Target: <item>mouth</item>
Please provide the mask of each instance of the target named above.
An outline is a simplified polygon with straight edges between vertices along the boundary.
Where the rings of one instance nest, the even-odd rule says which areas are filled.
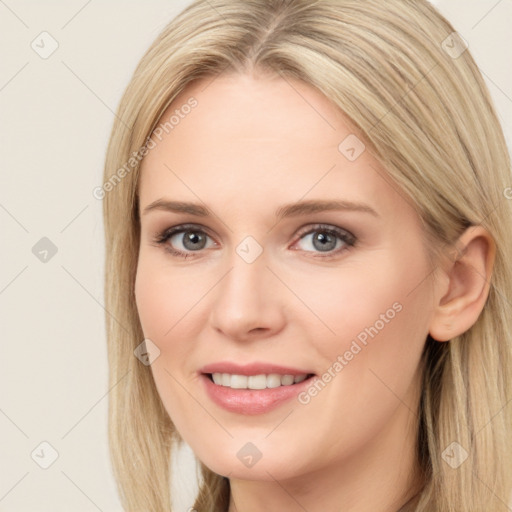
[[[207,396],[217,405],[230,412],[247,415],[264,414],[292,400],[308,387],[316,375],[305,370],[263,363],[253,363],[246,365],[240,365],[226,362],[212,364],[201,369],[199,373]]]

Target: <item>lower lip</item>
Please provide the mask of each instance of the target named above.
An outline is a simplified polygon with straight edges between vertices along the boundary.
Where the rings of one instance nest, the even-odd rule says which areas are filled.
[[[267,388],[262,390],[242,389],[233,389],[229,387],[214,384],[207,375],[203,374],[200,376],[204,382],[207,394],[213,402],[226,410],[240,414],[251,415],[263,414],[272,410],[295,397],[311,384],[312,378],[309,378],[299,383],[291,385],[272,388]]]

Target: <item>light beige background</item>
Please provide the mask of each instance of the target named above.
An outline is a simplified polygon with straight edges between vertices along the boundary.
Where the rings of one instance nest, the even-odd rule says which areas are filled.
[[[0,212],[1,234],[0,303],[2,333],[0,363],[0,512],[122,511],[109,465],[106,436],[108,395],[107,358],[104,329],[102,202],[94,198],[91,191],[101,183],[104,154],[117,104],[141,55],[167,22],[182,9],[189,1],[74,0],[70,1],[0,0],[0,137],[1,145]],[[466,40],[491,90],[510,146],[512,139],[512,68],[510,64],[512,8],[511,0],[438,0],[436,4]],[[179,465],[176,485],[181,491],[174,510],[184,512],[193,504],[193,465],[189,454]],[[45,249],[31,250],[45,236],[57,247],[56,255],[44,254]],[[46,30],[58,44],[57,50],[45,60],[31,47],[32,41],[40,53],[51,49],[51,38],[39,35]],[[46,470],[39,465],[51,462],[52,450],[41,442],[48,442],[59,455]]]

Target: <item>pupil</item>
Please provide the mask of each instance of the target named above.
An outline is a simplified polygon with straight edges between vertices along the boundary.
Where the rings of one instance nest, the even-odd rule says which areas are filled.
[[[313,243],[316,249],[327,250],[334,249],[336,242],[332,235],[325,233],[320,233],[315,237],[313,239]]]
[[[205,241],[204,237],[194,232],[188,232],[184,238],[184,246],[188,249],[195,249],[199,248],[194,244],[200,244],[201,249],[204,245],[204,241]],[[200,243],[203,242],[202,244]]]

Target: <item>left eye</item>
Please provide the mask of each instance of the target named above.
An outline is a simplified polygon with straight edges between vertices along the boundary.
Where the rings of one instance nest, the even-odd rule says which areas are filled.
[[[320,252],[337,252],[345,247],[352,247],[355,243],[355,237],[348,232],[344,230],[332,228],[317,227],[309,231],[301,237],[298,243],[303,242],[302,250],[309,252],[315,251]]]

